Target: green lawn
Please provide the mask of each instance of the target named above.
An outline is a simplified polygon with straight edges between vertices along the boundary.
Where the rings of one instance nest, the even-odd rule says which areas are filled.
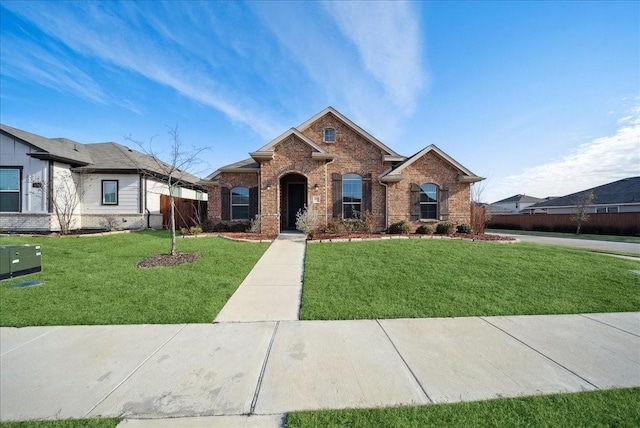
[[[162,230],[104,236],[56,238],[52,237],[0,237],[0,245],[41,244],[43,269],[41,273],[0,282],[0,325],[5,326],[186,323],[211,322],[266,249],[269,244],[235,242],[215,237],[204,237],[193,239],[178,239],[177,246],[179,252],[200,252],[203,258],[195,262],[178,266],[144,269],[135,267],[136,262],[151,255],[167,253],[170,247],[169,234]],[[25,280],[38,279],[46,281],[44,285],[26,288],[11,288],[12,284]]]
[[[607,235],[587,234],[583,234],[577,235],[574,233],[540,232],[536,231],[510,230],[504,229],[486,229],[486,233],[499,233],[521,235],[526,235],[548,237],[553,237],[573,239],[582,239],[606,241],[619,242],[640,243],[640,237],[628,236]]]
[[[432,405],[416,407],[303,412],[295,412],[288,415],[288,428],[337,427],[362,428],[366,427],[385,428],[458,427],[462,428],[481,427],[640,427],[640,388],[576,393],[463,403]]]
[[[640,262],[608,257],[579,249],[523,243],[504,244],[462,241],[417,239],[413,240],[389,240],[307,245],[301,319],[366,319],[531,314],[553,314],[640,311],[640,276],[630,270],[640,270]]]

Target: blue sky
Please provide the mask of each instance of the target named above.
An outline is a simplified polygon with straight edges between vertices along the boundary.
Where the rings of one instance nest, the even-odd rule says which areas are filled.
[[[126,135],[147,143],[153,137],[154,151],[167,152],[167,126],[178,126],[184,146],[210,147],[195,173],[204,176],[223,165],[240,160],[275,137],[331,105],[398,152],[408,156],[433,143],[486,180],[481,186],[483,200],[491,202],[520,192],[539,197],[563,195],[640,173],[640,3],[611,1],[477,2],[163,2],[49,2],[4,0],[0,5],[0,120],[5,124],[48,137],[65,137],[85,143],[113,141],[129,145]]]

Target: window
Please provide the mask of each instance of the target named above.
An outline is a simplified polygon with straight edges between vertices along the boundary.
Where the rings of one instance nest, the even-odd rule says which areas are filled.
[[[434,184],[423,184],[420,188],[420,219],[438,219],[438,187]]]
[[[201,190],[196,190],[195,192],[196,196],[196,200],[203,200],[203,191]]]
[[[118,205],[118,180],[102,180],[102,205]]]
[[[343,218],[354,218],[361,212],[362,194],[362,179],[359,175],[353,174],[348,174],[342,177],[342,196]]]
[[[179,186],[175,185],[174,184],[171,188],[171,195],[175,197],[181,197],[181,189]]]
[[[231,220],[249,220],[249,189],[245,187],[237,187],[232,189],[231,194]]]
[[[619,211],[619,207],[617,206],[611,206],[607,207],[597,207],[596,209],[596,213],[618,213]]]
[[[335,142],[335,129],[333,128],[325,128],[324,130],[324,134],[323,141],[326,142],[331,143]]]
[[[21,190],[20,186],[21,182],[21,168],[0,168],[0,212],[20,212],[21,204]]]

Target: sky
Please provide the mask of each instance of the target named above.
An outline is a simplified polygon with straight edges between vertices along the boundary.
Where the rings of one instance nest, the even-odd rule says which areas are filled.
[[[432,143],[486,181],[473,186],[478,198],[489,203],[520,193],[538,197],[561,196],[627,177],[640,175],[640,1],[582,1],[276,2],[272,1],[72,2],[0,1],[0,122],[49,138],[64,137],[84,143],[114,141],[137,149],[131,140],[138,141],[161,155],[169,153],[169,129],[177,128],[184,149],[207,147],[200,164],[189,172],[204,177],[223,165],[239,161],[290,128],[297,126],[330,105],[400,154],[410,156]]]

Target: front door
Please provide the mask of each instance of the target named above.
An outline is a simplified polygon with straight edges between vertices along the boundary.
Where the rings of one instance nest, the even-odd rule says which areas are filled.
[[[296,214],[303,209],[306,202],[306,187],[304,183],[287,183],[287,228],[292,229],[296,229]]]

